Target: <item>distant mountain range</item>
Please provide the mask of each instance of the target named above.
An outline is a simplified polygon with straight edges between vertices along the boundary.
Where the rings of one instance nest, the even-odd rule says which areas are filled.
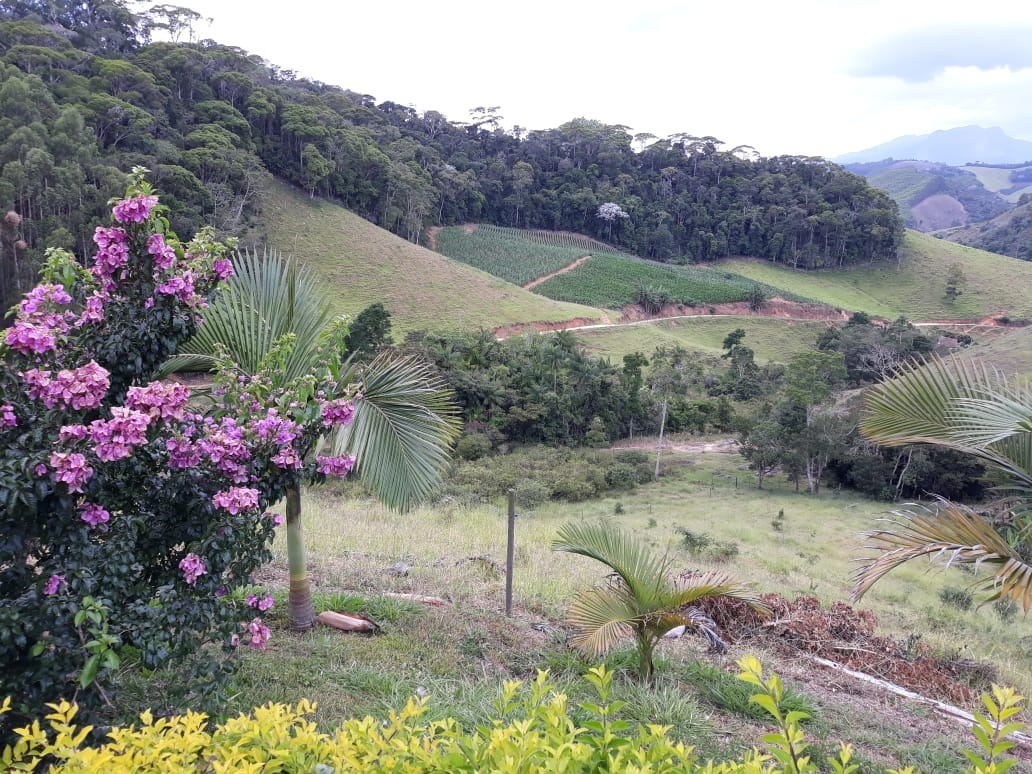
[[[987,164],[1016,164],[1032,161],[1032,142],[1009,137],[1000,127],[967,126],[938,131],[925,135],[906,135],[868,149],[843,155],[833,159],[837,164],[848,164],[870,162],[892,159],[901,160],[909,159],[936,162],[953,166],[959,166],[979,162]]]

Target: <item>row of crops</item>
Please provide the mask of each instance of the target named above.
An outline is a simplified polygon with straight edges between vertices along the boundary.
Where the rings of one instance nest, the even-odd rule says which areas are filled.
[[[442,229],[437,236],[437,249],[448,257],[462,262],[518,285],[522,286],[540,277],[553,273],[591,252],[583,247],[545,244],[533,239],[522,238],[519,230],[480,225],[471,233],[465,233],[462,228],[452,227]]]
[[[488,236],[523,240],[551,246],[575,248],[582,251],[582,254],[601,252],[621,253],[611,246],[590,237],[576,233],[536,230],[530,230],[482,224],[477,227],[476,231]]]
[[[557,276],[535,287],[533,291],[556,300],[574,302],[596,307],[617,308],[642,302],[644,293],[651,302],[696,305],[752,300],[776,295],[793,300],[807,300],[771,286],[717,268],[662,264],[616,253],[597,241],[573,234],[521,230],[481,224],[469,233],[458,227],[442,228],[437,237],[437,249],[445,255],[521,286],[568,266],[582,256],[591,255],[590,259],[571,271]]]
[[[536,287],[534,291],[555,300],[570,301],[607,308],[617,308],[641,302],[643,293],[664,303],[678,303],[692,306],[769,298],[776,295],[791,300],[806,300],[776,288],[716,268],[689,266],[674,266],[609,254],[597,254],[571,272],[557,276]]]

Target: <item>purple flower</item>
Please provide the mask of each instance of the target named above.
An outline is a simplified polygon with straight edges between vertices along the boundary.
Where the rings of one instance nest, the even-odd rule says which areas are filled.
[[[347,455],[333,457],[327,456],[317,456],[316,460],[318,464],[317,471],[324,474],[344,478],[353,467],[355,462],[355,457]]]
[[[184,410],[190,398],[190,389],[184,385],[154,381],[142,387],[136,386],[129,388],[125,403],[127,407],[148,415],[152,419],[170,419],[183,420],[185,414]]]
[[[269,512],[266,512],[263,516],[264,518],[268,518],[272,520],[274,527],[277,527],[283,524],[286,518],[281,514]]]
[[[280,451],[272,458],[272,462],[278,467],[282,469],[299,469],[302,465],[302,460],[292,446],[287,446],[280,449]]]
[[[176,254],[174,249],[165,243],[163,234],[155,233],[148,238],[147,245],[147,250],[149,254],[153,256],[156,268],[162,270],[166,270],[172,267],[176,260]]]
[[[80,517],[83,521],[92,526],[96,526],[102,523],[109,521],[110,515],[108,511],[101,506],[93,503],[85,502],[80,505]]]
[[[173,438],[166,440],[166,449],[169,455],[168,462],[170,468],[179,469],[193,468],[200,464],[201,458],[201,452],[189,438]]]
[[[13,427],[17,425],[17,418],[14,412],[13,407],[9,404],[2,404],[0,407],[0,427]]]
[[[223,281],[234,275],[234,267],[229,259],[216,259],[213,263],[213,270],[218,280]]]
[[[29,387],[28,396],[35,400],[41,400],[48,409],[57,406],[79,410],[99,407],[109,388],[109,372],[92,360],[85,365],[73,370],[62,370],[52,379],[50,370],[31,369],[19,375]]]
[[[56,345],[57,331],[51,327],[18,319],[5,333],[5,338],[8,345],[23,354],[41,354],[53,350]]]
[[[264,625],[260,617],[256,617],[248,624],[247,629],[250,636],[249,647],[254,649],[265,650],[270,636],[269,629]]]
[[[43,594],[49,596],[55,594],[59,590],[60,586],[65,580],[65,576],[62,574],[52,574],[47,581],[43,589]]]
[[[213,497],[213,502],[216,506],[225,510],[234,515],[241,511],[255,509],[258,505],[259,492],[255,489],[242,487],[231,487],[227,490],[219,492]]]
[[[41,477],[49,474],[49,468],[43,463],[39,463],[34,467],[33,471],[36,476]]]
[[[179,568],[183,571],[185,582],[190,585],[194,585],[197,579],[200,575],[207,574],[207,569],[202,559],[197,555],[191,552],[186,555],[179,563]]]
[[[104,318],[104,303],[110,299],[108,293],[100,292],[92,295],[86,299],[85,305],[85,309],[76,321],[76,325],[80,327],[88,322],[101,322]]]
[[[42,306],[44,313],[49,304],[65,305],[71,302],[72,298],[65,290],[63,286],[49,283],[41,283],[28,292],[19,304],[19,314],[26,317],[40,315]]]
[[[267,595],[260,597],[254,594],[249,594],[247,597],[247,604],[252,607],[256,608],[260,611],[264,612],[270,609],[274,606],[274,600],[271,595]]]
[[[95,445],[95,452],[101,461],[115,461],[130,456],[133,447],[147,443],[146,431],[150,423],[150,416],[126,407],[115,407],[111,409],[112,418],[108,420],[94,420],[89,427],[89,436]]]
[[[338,425],[347,425],[352,421],[355,409],[354,402],[350,399],[344,398],[326,402],[322,404],[322,424],[328,427]]]
[[[85,439],[88,434],[88,427],[81,425],[66,425],[61,427],[59,431],[59,441],[64,442],[80,440]]]
[[[57,481],[66,483],[70,492],[82,493],[84,484],[93,476],[93,469],[87,465],[85,455],[78,453],[53,452],[50,458],[49,463],[56,473],[55,477]],[[36,466],[37,473],[40,466]]]
[[[94,258],[94,263],[90,270],[93,275],[102,281],[102,285],[105,291],[113,290],[115,286],[113,278],[117,271],[127,268],[129,258],[129,250],[127,242],[127,235],[123,229],[115,227],[111,228],[97,227],[94,234],[94,242],[98,245],[98,250]]]
[[[112,211],[116,221],[122,223],[143,223],[149,215],[151,210],[158,202],[158,196],[136,196],[117,202]]]

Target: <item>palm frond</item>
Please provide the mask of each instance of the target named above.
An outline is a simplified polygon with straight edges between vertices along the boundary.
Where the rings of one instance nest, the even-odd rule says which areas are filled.
[[[407,510],[426,496],[440,481],[441,475],[450,460],[449,447],[459,433],[457,410],[449,390],[429,365],[413,358],[401,357],[388,353],[378,357],[351,376],[361,381],[362,397],[357,400],[354,420],[334,438],[334,454],[354,454],[361,477],[386,505],[401,510]]]
[[[286,382],[307,373],[324,330],[332,317],[331,304],[314,275],[301,270],[295,260],[285,258],[278,252],[266,249],[262,253],[247,250],[237,253],[233,260],[234,276],[229,279],[204,314],[204,321],[197,332],[161,370],[162,375],[197,367],[210,367],[212,358],[221,345],[244,371],[254,374],[277,340],[290,332],[296,335],[296,343],[285,362],[282,376]]]
[[[610,567],[627,586],[635,597],[644,602],[648,600],[659,602],[671,590],[668,574],[669,562],[665,555],[658,555],[652,548],[644,546],[628,534],[606,522],[567,523],[560,528],[552,545],[553,550],[576,554],[596,560]]]
[[[575,646],[594,655],[600,655],[615,645],[619,640],[632,634],[636,624],[640,623],[642,614],[628,588],[607,587],[581,592],[574,598],[568,611],[568,619],[575,631],[571,641]]]
[[[877,551],[875,555],[859,560],[864,563],[855,573],[852,600],[859,600],[879,579],[905,562],[920,557],[944,560],[947,566],[955,563],[993,566],[996,571],[982,586],[991,593],[990,599],[1006,597],[1020,603],[1026,614],[1032,607],[1032,568],[998,532],[983,518],[963,505],[943,501],[935,512],[927,509],[894,512],[896,519],[890,520],[893,527],[868,533],[865,547]]]
[[[865,407],[860,424],[861,432],[870,439],[884,446],[895,446],[924,443],[967,448],[960,440],[950,414],[958,399],[976,399],[982,397],[986,386],[995,381],[981,364],[956,358],[948,360],[935,358],[920,364],[903,366],[889,379],[872,386],[866,394]]]
[[[769,608],[759,599],[751,588],[727,573],[715,570],[702,573],[681,574],[675,581],[675,591],[670,601],[672,607],[682,607],[706,598],[717,597],[726,597],[742,601],[761,613],[769,613]]]

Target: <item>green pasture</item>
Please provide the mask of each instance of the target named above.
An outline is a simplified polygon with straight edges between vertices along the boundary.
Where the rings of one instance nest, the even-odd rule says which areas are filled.
[[[806,272],[757,260],[733,259],[719,263],[722,269],[852,312],[861,311],[891,319],[903,315],[914,321],[971,318],[999,315],[1021,318],[1032,317],[1032,262],[1023,261],[948,242],[908,229],[898,264],[887,262],[851,268]],[[954,264],[959,265],[964,275],[960,296],[951,303],[944,294],[947,275]]]
[[[658,347],[679,347],[709,355],[718,355],[723,353],[722,343],[728,333],[740,327],[746,331],[745,344],[754,350],[757,363],[770,361],[785,362],[804,349],[814,349],[817,335],[831,323],[748,316],[699,316],[701,317],[659,319],[615,327],[580,330],[576,331],[577,337],[590,353],[611,358],[612,362],[620,364],[624,355],[637,351],[649,355]]]

